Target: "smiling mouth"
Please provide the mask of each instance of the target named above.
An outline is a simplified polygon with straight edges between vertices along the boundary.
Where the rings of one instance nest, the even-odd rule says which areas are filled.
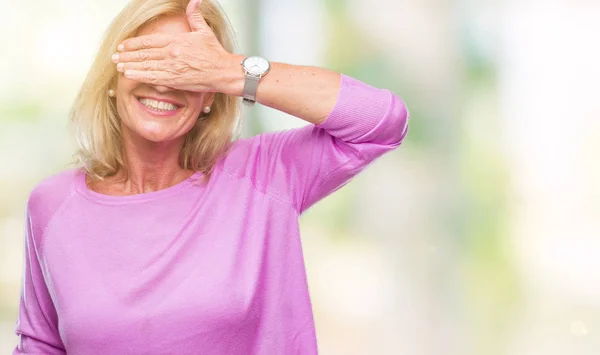
[[[180,106],[169,102],[161,101],[147,98],[143,97],[138,97],[137,100],[143,105],[149,109],[158,112],[173,112],[179,110]]]

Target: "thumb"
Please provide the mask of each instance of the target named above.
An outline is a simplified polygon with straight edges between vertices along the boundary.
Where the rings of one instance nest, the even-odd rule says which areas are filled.
[[[202,0],[191,0],[188,4],[186,11],[187,18],[192,31],[198,31],[209,26],[206,22],[199,9]]]

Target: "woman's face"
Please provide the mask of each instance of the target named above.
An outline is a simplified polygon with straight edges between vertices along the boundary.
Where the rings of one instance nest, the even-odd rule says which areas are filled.
[[[122,123],[123,134],[125,139],[140,138],[154,142],[173,142],[181,138],[194,127],[204,106],[210,106],[214,98],[213,94],[175,90],[167,87],[148,84],[139,82],[126,78],[123,74],[119,72],[116,95],[117,110]],[[138,36],[151,34],[162,33],[170,34],[186,32],[190,32],[190,27],[184,15],[163,17],[140,28]]]

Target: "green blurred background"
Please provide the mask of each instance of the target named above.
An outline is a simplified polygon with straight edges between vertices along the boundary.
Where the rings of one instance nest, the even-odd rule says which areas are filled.
[[[391,89],[405,99],[411,112],[410,133],[402,147],[379,160],[347,186],[315,206],[300,219],[321,355],[363,354],[530,355],[598,354],[600,347],[600,137],[599,64],[600,1],[583,1],[355,0],[221,0],[237,32],[240,53],[262,55],[274,61],[322,66],[348,74],[375,86]],[[73,145],[67,130],[67,113],[99,44],[103,30],[125,4],[126,0],[25,0],[6,3],[0,15],[0,353],[9,354],[16,343],[14,332],[22,273],[24,208],[29,192],[41,179],[68,167]],[[257,107],[244,122],[244,136],[303,125],[303,121],[264,107]]]

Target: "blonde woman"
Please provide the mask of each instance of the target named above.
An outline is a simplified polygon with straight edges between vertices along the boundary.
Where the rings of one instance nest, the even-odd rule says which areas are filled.
[[[299,234],[298,216],[315,203],[346,183],[376,158],[400,145],[407,131],[408,113],[402,101],[388,90],[376,89],[350,77],[321,68],[272,63],[263,58],[233,54],[231,30],[223,12],[213,0],[133,0],[113,21],[72,110],[72,119],[78,136],[77,169],[65,171],[43,181],[32,191],[27,207],[26,250],[24,282],[16,331],[20,338],[14,354],[317,354],[317,346]],[[302,128],[233,140],[240,96],[249,106],[256,102],[290,114],[310,123]]]

